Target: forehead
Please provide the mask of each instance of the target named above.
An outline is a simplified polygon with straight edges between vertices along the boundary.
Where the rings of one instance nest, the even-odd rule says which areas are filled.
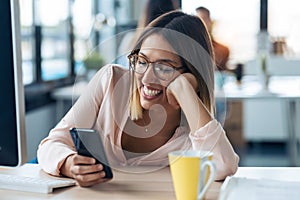
[[[155,33],[147,37],[143,42],[141,46],[140,52],[148,56],[147,54],[154,54],[155,52],[159,55],[160,54],[163,56],[169,55],[170,56],[175,56],[177,55],[175,51],[172,47],[164,37],[160,35]]]

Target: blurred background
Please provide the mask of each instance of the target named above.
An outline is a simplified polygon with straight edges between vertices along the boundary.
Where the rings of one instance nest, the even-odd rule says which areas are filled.
[[[222,72],[220,77],[216,71],[216,95],[223,104],[223,118],[219,120],[223,125],[231,142],[241,158],[240,166],[299,166],[298,156],[299,148],[300,122],[300,13],[297,9],[300,5],[297,0],[243,0],[172,0],[180,9],[187,13],[196,15],[196,7],[203,6],[209,9],[213,26],[212,34],[214,39],[228,47],[230,52],[226,71]],[[144,10],[147,0],[20,0],[22,47],[22,55],[23,83],[25,88],[27,147],[29,160],[35,157],[38,144],[49,132],[75,101],[88,78],[90,73],[94,73],[97,69],[107,63],[121,62],[119,58],[123,56],[119,51],[119,46],[127,31],[136,28]]]

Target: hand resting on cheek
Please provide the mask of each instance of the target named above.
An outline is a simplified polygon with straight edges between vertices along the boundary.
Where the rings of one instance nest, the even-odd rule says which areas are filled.
[[[168,101],[170,105],[171,105],[176,109],[178,109],[180,106],[177,100],[177,97],[181,95],[179,94],[184,90],[190,89],[192,87],[196,93],[197,89],[198,91],[198,84],[196,79],[194,75],[190,73],[184,73],[180,75],[173,81],[171,82],[167,88],[167,93],[166,91]]]

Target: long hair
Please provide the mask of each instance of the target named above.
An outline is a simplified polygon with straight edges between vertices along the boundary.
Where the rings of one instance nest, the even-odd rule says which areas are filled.
[[[214,55],[212,49],[211,39],[202,21],[198,17],[186,14],[180,11],[174,11],[165,14],[157,18],[149,24],[140,36],[135,45],[133,51],[139,51],[140,48],[144,40],[149,36],[153,34],[159,34],[165,38],[172,47],[177,55],[179,56],[183,65],[189,70],[186,71],[191,73],[196,77],[198,84],[198,88],[197,95],[202,101],[209,112],[213,115],[215,107],[214,102]],[[136,105],[138,99],[133,100],[134,95],[136,97],[140,95],[133,94],[137,92],[135,76],[133,71],[131,71],[131,77],[132,89],[131,91],[132,97],[129,105],[132,119],[141,119],[142,113],[134,116],[131,114],[136,113],[138,107],[142,108],[140,104]]]

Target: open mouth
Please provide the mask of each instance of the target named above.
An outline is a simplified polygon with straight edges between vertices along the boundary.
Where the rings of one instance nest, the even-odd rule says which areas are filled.
[[[143,97],[145,97],[147,99],[153,99],[159,96],[162,92],[162,90],[160,90],[152,88],[145,86],[142,87],[142,91]]]

